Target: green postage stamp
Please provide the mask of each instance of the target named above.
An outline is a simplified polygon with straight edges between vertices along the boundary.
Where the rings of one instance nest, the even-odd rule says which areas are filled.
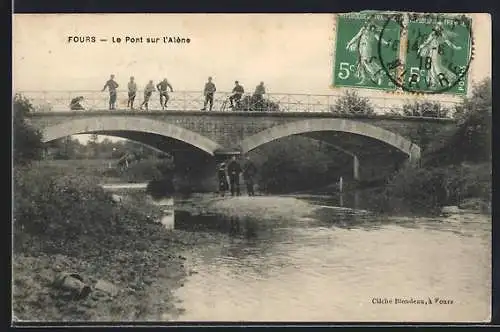
[[[463,95],[467,93],[468,70],[472,56],[472,47],[471,18],[462,15],[428,14],[374,12],[362,12],[358,13],[338,14],[337,20],[336,36],[333,71],[333,86],[374,89],[390,91],[400,90],[418,93],[442,93]]]

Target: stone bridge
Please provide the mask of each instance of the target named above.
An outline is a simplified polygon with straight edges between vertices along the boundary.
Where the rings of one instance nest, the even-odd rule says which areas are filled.
[[[416,163],[420,158],[422,150],[420,145],[423,133],[434,133],[456,124],[453,120],[431,118],[382,115],[341,115],[329,113],[278,112],[246,112],[166,111],[127,111],[123,110],[111,111],[98,111],[34,112],[27,117],[31,124],[42,131],[45,143],[68,135],[96,133],[131,139],[167,152],[175,151],[174,155],[180,158],[180,151],[190,151],[190,156],[197,151],[204,161],[228,158],[229,154],[245,154],[267,143],[292,135],[303,135],[313,139],[324,141],[353,158],[353,177],[359,180],[363,174],[373,174],[373,169],[383,166],[393,171],[407,162]]]

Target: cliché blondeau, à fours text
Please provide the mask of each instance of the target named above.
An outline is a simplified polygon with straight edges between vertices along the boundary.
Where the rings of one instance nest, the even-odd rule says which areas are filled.
[[[67,43],[87,43],[106,42],[111,41],[111,43],[123,43],[127,44],[150,43],[185,43],[187,44],[191,42],[190,38],[175,36],[148,37],[138,36],[134,37],[130,36],[120,37],[114,36],[110,39],[106,38],[98,38],[94,36],[67,36]]]

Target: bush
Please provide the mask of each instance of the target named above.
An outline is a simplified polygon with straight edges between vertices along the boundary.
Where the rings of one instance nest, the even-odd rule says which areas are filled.
[[[117,204],[113,201],[110,193],[104,191],[98,184],[98,178],[78,175],[57,176],[36,168],[17,168],[14,175],[14,250],[32,251],[39,250],[50,252],[60,251],[62,247],[78,255],[78,251],[87,246],[91,250],[96,250],[91,246],[99,243],[99,250],[108,247],[121,248],[126,247],[128,243],[122,243],[125,236],[139,236],[148,230],[144,223],[149,219],[146,214],[136,208],[125,205]],[[34,249],[32,244],[23,242],[25,238],[35,239],[43,247]],[[120,244],[113,240],[115,236],[121,237]]]
[[[29,125],[25,120],[25,116],[33,110],[33,106],[27,98],[16,94],[13,103],[14,112],[13,119],[13,149],[14,165],[24,165],[41,158],[43,150],[42,133]]]
[[[113,214],[111,196],[106,193],[97,184],[96,179],[80,176],[55,176],[51,174],[46,174],[35,168],[30,170],[20,170],[16,172],[14,179],[14,211],[15,229],[42,236],[55,236],[70,240],[76,236],[84,234],[91,229],[94,233],[102,231],[103,223],[112,222]]]
[[[458,205],[467,198],[479,198],[487,202],[491,201],[491,165],[487,164],[470,165],[465,164],[440,167],[426,168],[406,168],[404,171],[397,174],[391,180],[385,189],[385,198],[387,201],[396,200],[401,200],[407,202],[417,209],[433,209],[448,205]]]
[[[235,106],[234,111],[259,111],[278,112],[280,109],[278,104],[270,100],[263,99],[259,102],[254,96],[247,95],[242,98],[240,102],[240,107]]]
[[[441,105],[441,103],[432,101],[416,101],[412,103],[408,102],[402,106],[402,111],[403,115],[408,116],[436,117],[443,118],[448,117],[449,110]]]
[[[331,112],[342,114],[374,114],[374,109],[368,98],[364,97],[360,97],[355,91],[346,91],[344,95],[339,98],[331,108]]]

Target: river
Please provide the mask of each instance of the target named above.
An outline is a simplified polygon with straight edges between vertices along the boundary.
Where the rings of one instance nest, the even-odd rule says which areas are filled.
[[[338,322],[361,321],[380,322],[384,321],[447,322],[490,321],[491,299],[491,217],[474,213],[457,217],[385,217],[334,208],[336,199],[310,196],[299,200],[319,207],[314,213],[305,216],[286,208],[280,214],[273,213],[271,217],[224,217],[216,215],[198,215],[182,210],[176,202],[173,213],[167,219],[168,227],[184,232],[209,232],[215,240],[194,247],[181,254],[187,257],[187,265],[196,272],[188,277],[183,287],[175,292],[184,313],[176,318],[165,316],[165,320],[194,321],[322,321]]]

